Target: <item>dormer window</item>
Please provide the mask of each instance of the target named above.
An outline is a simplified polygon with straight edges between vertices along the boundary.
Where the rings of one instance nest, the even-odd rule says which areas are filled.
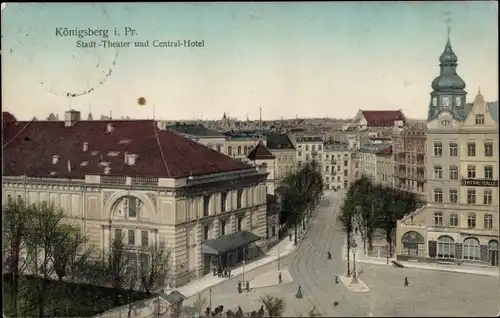
[[[484,125],[485,120],[484,118],[484,114],[476,114],[475,117],[475,124],[478,125]]]
[[[59,160],[59,156],[58,155],[54,155],[52,159],[52,163],[54,164],[58,164]]]
[[[451,126],[451,122],[448,120],[445,120],[441,121],[441,126],[444,127],[449,127]]]
[[[138,155],[134,154],[128,154],[126,158],[127,158],[127,164],[130,165],[135,165],[137,161],[138,157]]]
[[[105,167],[104,171],[104,175],[105,174],[107,175],[111,173],[111,168],[109,167]]]
[[[107,123],[106,131],[107,133],[111,133],[113,132],[115,128],[113,124],[109,123],[108,125]]]
[[[84,142],[83,145],[83,152],[87,152],[88,150],[89,143],[88,142]]]

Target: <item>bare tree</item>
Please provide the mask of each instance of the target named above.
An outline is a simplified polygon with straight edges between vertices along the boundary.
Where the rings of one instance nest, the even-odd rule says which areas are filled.
[[[4,267],[3,272],[7,274],[6,276],[9,288],[10,303],[13,316],[18,316],[19,280],[26,269],[27,263],[24,255],[26,251],[26,234],[30,226],[31,217],[30,219],[31,208],[22,200],[15,201],[9,200],[3,207],[3,245]]]
[[[171,255],[171,251],[165,247],[164,242],[160,242],[150,247],[148,254],[144,254],[145,258],[140,263],[141,286],[146,293],[149,294],[157,292],[166,286],[169,280]]]
[[[285,304],[284,299],[277,297],[266,295],[267,296],[261,298],[261,301],[266,309],[267,313],[268,313],[268,317],[282,317],[284,312]]]

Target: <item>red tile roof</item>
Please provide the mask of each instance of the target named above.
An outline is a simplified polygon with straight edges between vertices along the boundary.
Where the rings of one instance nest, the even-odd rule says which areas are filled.
[[[372,127],[391,127],[394,125],[394,121],[401,120],[406,121],[404,114],[399,110],[395,111],[362,111],[363,116],[367,122],[367,126]]]
[[[261,160],[272,159],[276,158],[274,156],[267,148],[262,142],[259,142],[256,147],[254,147],[248,155],[247,158],[253,161],[256,160]]]
[[[2,122],[15,122],[18,120],[9,112],[2,112]]]
[[[80,121],[69,127],[65,127],[65,123],[61,121],[40,121],[8,123],[3,126],[3,176],[18,176],[22,175],[57,178],[82,178],[88,174],[104,174],[104,164],[108,162],[111,169],[110,175],[173,178],[209,174],[250,168],[251,166],[171,132],[158,129],[154,120],[128,120],[124,121]],[[139,155],[137,162],[133,165],[125,164],[125,153]],[[111,133],[107,132],[107,124],[112,124],[114,128]],[[53,164],[53,158],[57,154],[59,163]],[[88,142],[88,150],[84,151],[84,142]],[[68,168],[68,159],[71,163],[71,172]]]

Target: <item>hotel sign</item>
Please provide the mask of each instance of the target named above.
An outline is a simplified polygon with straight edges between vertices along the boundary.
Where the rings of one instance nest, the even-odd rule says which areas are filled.
[[[483,187],[497,187],[499,186],[499,182],[498,180],[480,179],[462,179],[462,183],[461,181],[462,186],[466,186]]]

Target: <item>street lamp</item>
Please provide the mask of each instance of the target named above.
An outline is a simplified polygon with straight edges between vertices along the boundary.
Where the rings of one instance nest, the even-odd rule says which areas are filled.
[[[389,264],[389,245],[387,242],[386,247],[386,264]]]
[[[353,239],[352,245],[353,261],[353,265],[352,282],[350,283],[355,284],[357,284],[358,283],[356,269],[356,260],[355,258],[357,245],[355,241]]]
[[[243,280],[242,284],[246,283],[245,282],[245,276],[244,278],[245,273],[245,269],[246,253],[246,249],[244,248],[242,249],[243,253],[243,258],[242,265],[243,263],[242,270],[242,280]]]

